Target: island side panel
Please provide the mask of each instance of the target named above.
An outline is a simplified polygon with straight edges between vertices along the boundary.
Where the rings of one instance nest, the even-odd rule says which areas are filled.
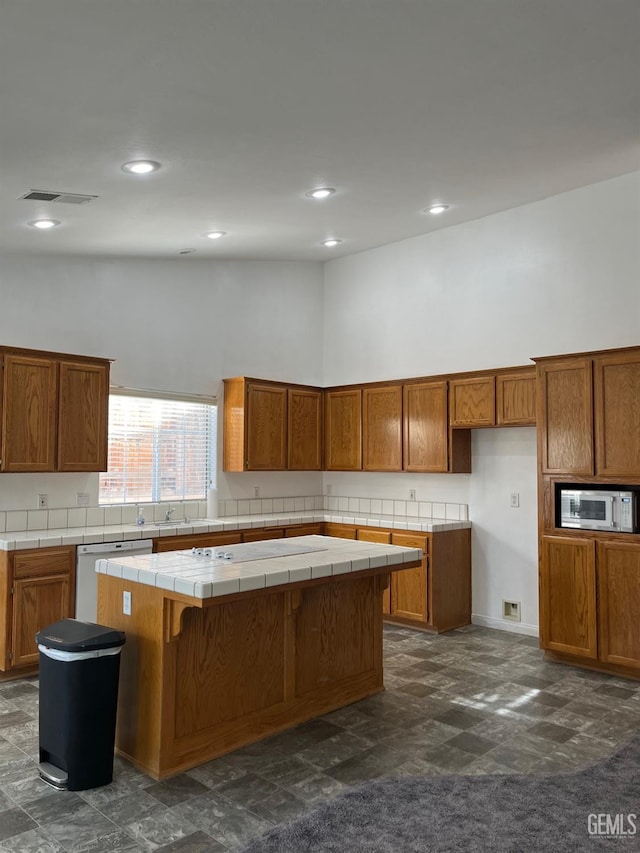
[[[315,695],[319,698],[328,691],[343,688],[352,689],[356,678],[362,677],[371,683],[372,688],[382,689],[381,647],[382,639],[382,624],[377,607],[380,583],[378,578],[354,578],[348,583],[335,582],[303,590],[300,606],[297,611],[296,630],[296,669],[295,674],[296,696],[300,698]]]
[[[125,632],[126,642],[121,654],[116,740],[117,751],[155,778],[160,778],[163,726],[172,712],[164,686],[164,648],[163,638],[164,606],[162,590],[102,574],[98,574],[98,622]],[[132,612],[130,616],[123,614],[123,591],[131,592]]]
[[[158,777],[164,778],[377,692],[383,689],[381,598],[389,575],[354,578],[347,575],[293,590],[262,590],[230,602],[210,600],[202,612],[185,611],[182,632],[167,648],[165,667],[166,693],[174,697],[174,740],[171,744],[169,727],[165,727],[165,748]]]
[[[160,589],[101,574],[99,578],[99,621],[126,632],[127,644],[123,646],[116,745],[119,752],[155,779],[164,779],[245,745],[383,690],[382,649],[382,596],[393,567],[364,575],[345,574],[288,586],[203,601],[180,596]],[[132,616],[122,614],[122,591],[132,591]]]

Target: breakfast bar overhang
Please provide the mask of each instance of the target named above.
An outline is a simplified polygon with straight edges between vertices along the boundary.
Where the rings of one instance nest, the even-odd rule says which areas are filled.
[[[164,779],[243,746],[383,690],[382,639],[382,597],[391,572],[421,565],[422,552],[418,549],[318,536],[307,536],[206,549],[98,561],[98,622],[126,632],[127,641],[122,654],[116,742],[117,752],[155,779]]]

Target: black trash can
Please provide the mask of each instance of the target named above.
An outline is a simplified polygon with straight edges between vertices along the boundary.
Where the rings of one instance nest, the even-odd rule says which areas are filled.
[[[64,619],[45,628],[35,635],[39,650],[40,683],[39,716],[39,768],[41,778],[58,789],[77,791],[106,785],[113,780],[114,747],[121,646],[125,643],[125,633],[103,626],[71,619]]]

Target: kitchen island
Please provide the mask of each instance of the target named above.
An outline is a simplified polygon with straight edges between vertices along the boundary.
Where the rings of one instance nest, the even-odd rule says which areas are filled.
[[[382,645],[382,596],[389,583],[390,572],[420,566],[422,553],[419,549],[315,536],[277,540],[98,561],[98,622],[126,632],[127,641],[122,653],[116,751],[155,779],[166,778],[269,735],[383,690]]]

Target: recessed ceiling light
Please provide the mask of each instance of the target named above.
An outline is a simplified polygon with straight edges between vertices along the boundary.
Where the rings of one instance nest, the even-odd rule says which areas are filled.
[[[135,160],[123,164],[121,168],[126,172],[138,175],[148,174],[161,168],[161,164],[157,161],[145,160]]]
[[[433,215],[437,215],[442,213],[448,209],[449,205],[438,203],[431,206],[425,211]]]
[[[225,231],[217,230],[219,231],[212,231],[205,234],[206,237],[213,240],[219,239],[227,234],[226,233]]]
[[[332,195],[336,192],[335,188],[329,187],[317,187],[305,193],[306,196],[317,200],[321,200],[326,198]]]
[[[328,248],[334,247],[340,243],[341,243],[341,240],[336,238],[330,238],[321,242],[321,245]]]
[[[51,219],[41,219],[28,222],[29,226],[42,230],[47,230],[55,227],[60,225],[60,221]]]

